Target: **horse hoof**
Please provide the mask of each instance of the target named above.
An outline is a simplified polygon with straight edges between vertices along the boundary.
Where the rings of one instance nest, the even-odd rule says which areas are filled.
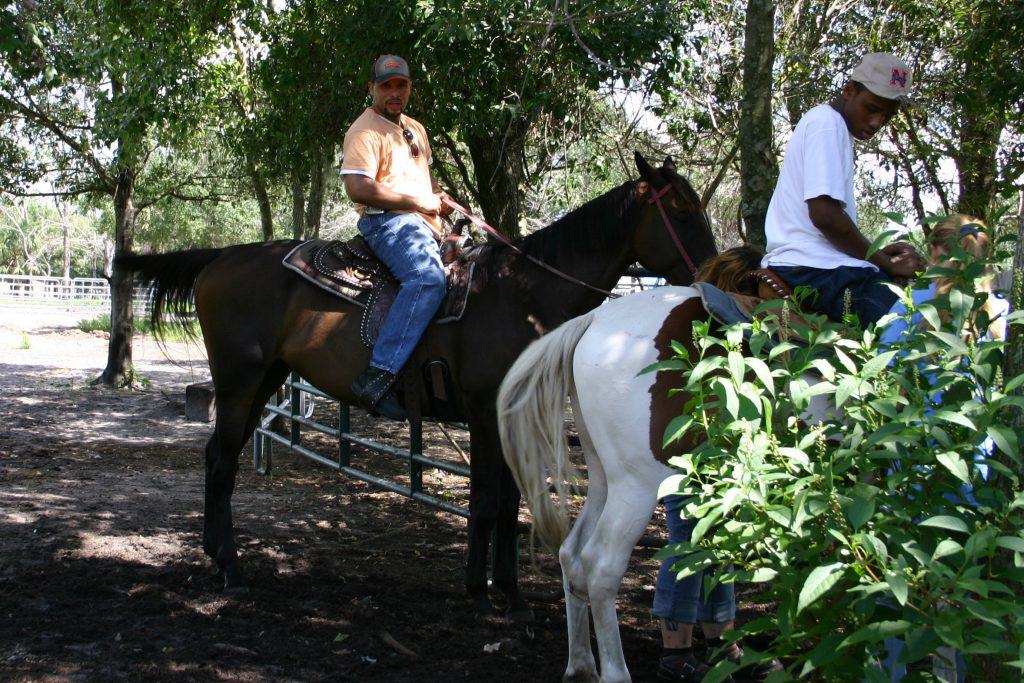
[[[516,604],[509,608],[506,615],[510,622],[520,624],[531,623],[535,620],[535,616],[532,610],[525,604]]]
[[[600,679],[595,669],[589,670],[581,670],[570,673],[571,672],[566,672],[562,678],[562,683],[598,683]]]
[[[501,615],[487,596],[483,596],[481,597],[471,597],[473,605],[473,612],[476,617],[481,618],[492,618]]]
[[[246,595],[250,592],[250,587],[245,584],[231,586],[225,585],[222,591],[223,595],[236,597]]]

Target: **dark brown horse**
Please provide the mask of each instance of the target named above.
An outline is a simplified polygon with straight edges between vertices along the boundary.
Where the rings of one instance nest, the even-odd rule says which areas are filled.
[[[169,311],[190,317],[193,299],[203,334],[216,394],[217,424],[207,446],[203,549],[216,563],[228,590],[243,587],[233,532],[231,502],[240,451],[251,435],[267,399],[293,369],[318,388],[346,402],[354,401],[348,386],[369,360],[370,351],[359,340],[360,309],[307,283],[281,266],[281,259],[297,244],[292,241],[120,258],[118,265],[154,285],[154,321]],[[501,454],[494,403],[500,382],[517,356],[531,341],[565,321],[600,305],[604,295],[544,270],[506,246],[492,243],[468,250],[462,257],[477,262],[474,283],[462,321],[435,327],[435,344],[450,366],[458,406],[471,434],[471,490],[466,587],[480,609],[490,609],[486,574],[490,537],[494,533],[493,581],[514,611],[526,610],[517,588],[516,530],[520,496]],[[715,254],[714,239],[697,195],[669,160],[658,170],[636,155],[641,179],[619,186],[519,242],[520,250],[589,285],[608,290],[634,261],[680,285],[692,282],[692,275],[651,197],[659,189],[666,216],[694,263]],[[429,402],[424,395],[420,403],[429,416]]]

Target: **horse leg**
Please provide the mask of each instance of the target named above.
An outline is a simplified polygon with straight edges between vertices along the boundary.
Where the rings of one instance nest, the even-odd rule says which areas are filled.
[[[277,364],[263,373],[254,372],[244,384],[227,387],[224,382],[215,381],[215,397],[217,409],[216,426],[206,448],[206,463],[203,548],[206,553],[216,562],[219,574],[224,578],[224,591],[243,592],[247,589],[238,566],[237,551],[234,539],[231,500],[236,480],[239,454],[256,426],[265,402],[281,383],[289,370],[282,364]],[[234,379],[243,379],[240,372]]]
[[[569,534],[559,550],[566,607],[569,656],[563,681],[597,681],[597,669],[590,643],[588,577],[581,559],[581,553],[592,535],[603,511],[607,498],[607,481],[600,460],[596,457],[592,442],[579,412],[575,410],[576,424],[587,465],[588,491],[584,505]]]
[[[518,530],[518,519],[521,496],[511,471],[502,459],[501,463],[496,526],[494,541],[493,583],[506,597],[509,618],[518,621],[528,621],[533,619],[532,611],[520,592],[518,586],[519,537]],[[495,446],[500,450],[500,441]]]
[[[487,562],[491,538],[498,517],[498,501],[502,463],[495,423],[493,415],[489,419],[471,418],[469,422],[471,454],[470,461],[470,490],[467,561],[465,580],[466,588],[477,612],[481,614],[494,614],[494,608],[488,595],[487,578]]]
[[[588,581],[588,591],[601,665],[601,681],[608,683],[631,681],[622,650],[615,603],[617,594],[632,551],[650,519],[656,504],[656,490],[661,473],[654,479],[620,471],[618,480],[610,483],[608,499],[594,530],[581,554],[581,559]]]

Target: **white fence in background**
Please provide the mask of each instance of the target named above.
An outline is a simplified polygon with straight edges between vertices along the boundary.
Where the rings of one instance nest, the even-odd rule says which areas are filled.
[[[110,311],[110,288],[106,280],[101,278],[77,278],[67,279],[56,277],[0,274],[0,306],[14,306],[30,308],[94,309],[99,313]],[[148,288],[136,286],[133,296],[133,307],[136,312],[148,312],[149,305]]]
[[[11,307],[77,309],[94,310],[98,313],[110,312],[110,290],[108,282],[101,278],[77,278],[67,279],[56,277],[0,274],[0,306]],[[617,294],[625,294],[664,284],[663,280],[647,276],[623,276],[613,290]],[[149,312],[149,289],[136,286],[133,298],[133,309],[138,313]]]

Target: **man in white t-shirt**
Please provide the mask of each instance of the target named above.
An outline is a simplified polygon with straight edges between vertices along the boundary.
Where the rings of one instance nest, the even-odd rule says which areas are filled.
[[[771,268],[792,287],[807,286],[818,291],[806,305],[839,321],[847,311],[857,315],[862,325],[876,322],[893,305],[897,296],[882,283],[914,277],[916,272],[923,269],[921,260],[914,248],[905,242],[891,245],[865,259],[870,243],[858,229],[854,189],[854,160],[853,139],[868,140],[887,124],[911,91],[912,73],[905,62],[889,53],[871,53],[852,71],[846,84],[832,102],[814,107],[801,118],[786,149],[783,167],[766,215],[766,253],[761,266]]]

